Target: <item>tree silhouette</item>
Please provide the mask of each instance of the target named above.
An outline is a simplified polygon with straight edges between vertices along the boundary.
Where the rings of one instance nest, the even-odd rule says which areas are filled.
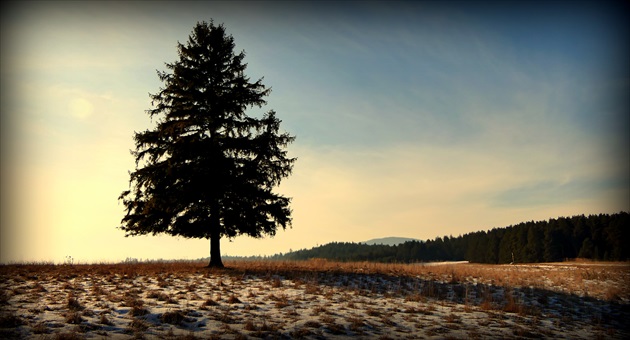
[[[467,260],[471,262],[486,263],[501,263],[550,262],[561,261],[569,252],[564,250],[570,244],[575,243],[577,235],[582,235],[580,250],[573,257],[577,256],[596,260],[625,261],[630,260],[630,250],[624,246],[630,243],[630,233],[627,227],[630,223],[630,213],[622,212],[612,215],[603,214],[586,216],[561,217],[547,221],[525,222],[502,228],[495,228],[489,231],[478,231],[455,237],[438,237],[434,240],[420,241],[410,241],[396,245],[372,245],[335,242],[315,247],[273,256],[274,259],[303,260],[313,258],[321,258],[344,261],[410,262],[451,261]]]
[[[280,122],[272,109],[259,118],[247,116],[244,110],[254,107],[263,107],[270,92],[262,83],[262,78],[253,83],[244,74],[247,64],[243,63],[245,53],[234,54],[234,38],[226,33],[223,25],[216,26],[211,22],[197,23],[185,45],[178,43],[179,60],[165,65],[170,72],[157,72],[164,85],[157,94],[150,94],[153,108],[147,111],[150,117],[158,120],[155,129],[134,133],[135,149],[131,151],[136,160],[136,170],[130,173],[130,190],[124,191],[119,198],[127,209],[120,228],[126,232],[125,236],[162,233],[189,238],[210,238],[210,267],[223,267],[220,250],[220,239],[244,234],[254,237],[275,234],[278,226],[284,229],[291,224],[290,198],[272,192],[282,179],[290,175],[295,159],[287,157],[286,147],[296,137],[279,132]]]

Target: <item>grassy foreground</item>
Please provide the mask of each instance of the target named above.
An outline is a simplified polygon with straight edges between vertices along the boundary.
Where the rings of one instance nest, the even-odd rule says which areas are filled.
[[[235,339],[258,338],[341,338],[359,336],[365,338],[525,338],[534,337],[603,338],[629,338],[630,331],[626,321],[630,318],[630,263],[574,262],[508,265],[454,264],[387,264],[360,262],[345,263],[314,259],[300,262],[256,261],[226,261],[227,270],[207,269],[201,262],[171,262],[63,265],[39,264],[0,265],[0,337],[5,338],[182,338],[218,338]]]

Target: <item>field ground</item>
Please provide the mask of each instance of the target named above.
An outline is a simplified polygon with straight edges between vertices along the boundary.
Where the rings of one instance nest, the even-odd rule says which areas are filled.
[[[411,264],[340,263],[321,260],[301,262],[243,261],[225,262],[229,269],[220,270],[204,268],[200,262],[59,265],[45,264],[16,264],[0,266],[0,338],[68,339],[93,338],[151,338],[174,339],[214,338],[220,339],[273,338],[329,339],[355,337],[384,339],[415,338],[465,339],[472,338],[560,338],[583,339],[605,338],[630,339],[630,263],[575,262],[509,265],[486,265],[462,263],[433,265]]]

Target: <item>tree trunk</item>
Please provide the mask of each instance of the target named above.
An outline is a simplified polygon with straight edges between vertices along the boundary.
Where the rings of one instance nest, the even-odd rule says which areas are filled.
[[[217,232],[212,232],[210,239],[210,261],[207,267],[214,268],[224,268],[221,258],[220,245],[220,234]]]
[[[212,207],[212,214],[210,217],[210,261],[207,267],[214,268],[224,268],[224,266],[221,259],[220,244],[221,233],[220,232],[221,229],[219,213],[219,204],[215,202]]]

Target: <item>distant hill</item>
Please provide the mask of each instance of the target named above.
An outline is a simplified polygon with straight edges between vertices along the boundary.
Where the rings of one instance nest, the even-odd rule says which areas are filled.
[[[361,242],[359,243],[370,245],[396,245],[404,243],[410,241],[419,241],[418,239],[399,237],[387,237],[383,238],[371,239],[367,241]]]

